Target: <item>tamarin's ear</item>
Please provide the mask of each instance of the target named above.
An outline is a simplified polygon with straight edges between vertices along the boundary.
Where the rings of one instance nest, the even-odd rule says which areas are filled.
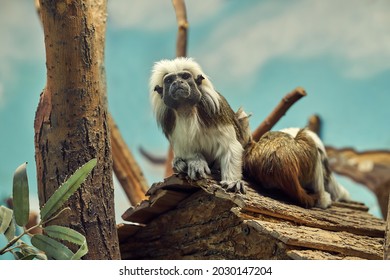
[[[156,85],[154,89],[154,91],[155,91],[161,95],[163,92],[163,88],[161,86],[157,85]]]
[[[201,85],[203,79],[206,79],[201,75],[202,74],[198,75],[196,79],[195,80],[195,81],[198,86]]]

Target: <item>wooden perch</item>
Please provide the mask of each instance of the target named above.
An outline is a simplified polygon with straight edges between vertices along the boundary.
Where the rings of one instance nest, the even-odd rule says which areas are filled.
[[[327,146],[326,149],[329,159],[331,169],[335,172],[342,175],[347,176],[357,182],[365,185],[376,195],[383,217],[386,218],[388,205],[388,199],[390,191],[390,151],[385,150],[358,152],[351,148],[338,149],[333,147]]]
[[[148,189],[148,185],[139,165],[137,163],[122,137],[118,128],[111,115],[109,115],[108,120],[108,124],[110,128],[111,140],[113,163],[113,169],[115,174],[127,196],[131,204],[131,205],[135,205],[145,198],[145,193]]]
[[[290,203],[276,194],[264,193],[260,194],[249,187],[246,195],[228,193],[213,180],[209,179],[192,182],[176,175],[166,179],[163,183],[154,184],[148,192],[149,198],[125,213],[122,218],[133,223],[119,225],[118,229],[122,259],[335,259],[382,259],[385,227],[384,221],[373,216],[367,212],[368,208],[361,203],[335,203],[328,209],[305,209]]]
[[[298,87],[284,97],[273,111],[268,116],[256,129],[252,134],[253,140],[257,142],[260,138],[276,124],[292,105],[302,97],[306,96],[306,92],[302,87]]]
[[[171,0],[176,14],[178,29],[177,37],[176,52],[176,57],[186,57],[187,55],[188,26],[189,26],[187,19],[186,7],[184,0]],[[172,163],[174,155],[172,147],[170,145],[165,166],[165,177],[171,176],[173,173]]]

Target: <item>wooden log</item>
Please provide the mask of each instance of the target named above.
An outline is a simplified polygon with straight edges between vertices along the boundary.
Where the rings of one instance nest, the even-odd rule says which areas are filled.
[[[193,182],[175,175],[153,186],[148,192],[149,198],[138,206],[127,211],[122,217],[133,224],[121,225],[118,230],[120,238],[120,246],[123,259],[382,259],[385,227],[385,222],[369,214],[366,207],[360,203],[335,203],[329,208],[324,210],[317,208],[305,209],[293,204],[278,194],[254,191],[254,186],[249,186],[246,195],[228,193],[212,179],[206,179]]]

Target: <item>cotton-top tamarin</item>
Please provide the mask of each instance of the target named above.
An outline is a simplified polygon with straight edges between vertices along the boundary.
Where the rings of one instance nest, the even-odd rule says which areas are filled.
[[[324,145],[315,133],[306,129],[293,128],[289,128],[279,131],[274,131],[268,132],[262,136],[258,142],[252,142],[247,147],[244,154],[244,174],[262,187],[280,189],[292,199],[296,203],[304,207],[315,207],[325,208],[329,207],[333,201],[349,201],[349,194],[345,188],[337,182],[329,167],[328,161]]]
[[[219,169],[221,174],[221,185],[230,191],[238,191],[245,192],[245,187],[242,178],[242,165],[243,145],[248,142],[247,135],[242,132],[242,123],[239,119],[241,114],[246,114],[241,111],[235,113],[231,108],[225,98],[216,91],[211,82],[196,62],[190,58],[177,58],[173,60],[161,60],[154,65],[150,80],[150,91],[152,103],[157,122],[170,142],[174,152],[173,167],[177,172],[186,173],[193,180],[204,178],[211,173],[210,168]]]

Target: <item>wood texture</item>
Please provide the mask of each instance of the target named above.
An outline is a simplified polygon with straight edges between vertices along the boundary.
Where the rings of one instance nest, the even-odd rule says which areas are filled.
[[[186,180],[186,178],[174,175],[163,182],[153,185],[148,193],[149,198],[136,207],[128,210],[122,217],[127,221],[132,221],[131,225],[121,225],[119,229],[121,253],[123,259],[382,259],[385,224],[383,220],[376,218],[367,212],[367,207],[360,203],[335,203],[328,209],[324,210],[316,208],[305,209],[290,203],[279,194],[254,191],[253,186],[249,187],[246,195],[225,192],[214,180],[208,179],[192,182]]]
[[[384,250],[384,254],[383,258],[386,260],[390,260],[390,197],[389,197],[387,213],[387,218],[385,235]]]
[[[348,177],[355,181],[364,185],[376,195],[378,203],[381,209],[382,215],[386,220],[388,209],[388,205],[390,190],[390,150],[375,150],[359,152],[352,148],[343,148],[339,149],[334,147],[327,146],[326,149],[329,159],[331,170],[337,173]]]
[[[112,173],[112,164],[110,140],[107,119],[106,89],[104,67],[104,55],[106,12],[106,0],[92,0],[86,1],[76,0],[66,1],[40,0],[39,9],[44,31],[46,54],[47,80],[45,88],[41,95],[34,124],[35,134],[35,150],[37,170],[39,199],[41,207],[54,192],[73,172],[90,159],[97,158],[97,165],[80,189],[69,200],[68,205],[72,210],[70,215],[62,215],[56,220],[56,224],[69,226],[86,236],[89,249],[86,259],[120,259],[115,218]]]

